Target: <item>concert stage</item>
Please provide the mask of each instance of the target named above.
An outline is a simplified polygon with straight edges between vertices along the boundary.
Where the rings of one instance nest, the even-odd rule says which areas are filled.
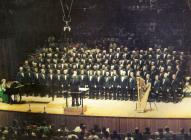
[[[147,118],[191,118],[191,98],[186,97],[188,98],[184,98],[181,102],[177,103],[172,103],[156,102],[156,107],[154,103],[151,103],[152,110],[150,110],[150,105],[151,104],[147,103],[147,111],[144,113],[140,113],[136,112],[136,102],[130,101],[113,100],[89,99],[84,99],[84,105],[87,106],[87,110],[84,114],[84,116],[97,116],[118,117],[126,117]],[[64,109],[66,106],[66,100],[62,98],[57,98],[53,101],[52,102],[52,98],[44,97],[29,97],[31,96],[25,97],[25,95],[22,99],[23,103],[19,104],[12,104],[12,105],[4,103],[0,103],[0,110],[12,111],[23,112],[28,112],[29,110],[29,104],[32,113],[43,113],[45,109],[46,114],[65,114]],[[69,106],[71,103],[71,98],[69,98],[68,100]]]

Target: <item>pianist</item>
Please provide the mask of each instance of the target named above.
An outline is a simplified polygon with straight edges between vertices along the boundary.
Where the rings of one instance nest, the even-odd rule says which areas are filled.
[[[5,91],[6,91],[6,79],[2,79],[1,81],[0,88],[0,95],[1,101],[7,103],[8,101],[8,97]]]

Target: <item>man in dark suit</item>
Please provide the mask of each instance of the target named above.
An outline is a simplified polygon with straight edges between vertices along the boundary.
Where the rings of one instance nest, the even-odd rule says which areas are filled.
[[[64,97],[68,97],[68,91],[70,87],[69,88],[70,84],[70,75],[68,73],[68,69],[64,69],[63,74],[61,76],[61,80],[62,78],[61,83],[61,88],[62,92],[64,95]]]
[[[41,69],[41,73],[39,75],[39,81],[40,85],[44,85],[43,86],[46,84],[46,80],[45,69]]]
[[[80,87],[84,88],[88,85],[88,81],[87,77],[84,72],[84,69],[82,69],[81,68],[79,77]]]
[[[158,100],[158,96],[160,92],[160,88],[161,84],[160,86],[159,76],[157,75],[155,75],[155,78],[153,83],[152,84],[151,94],[150,98],[153,99],[154,99]]]
[[[102,94],[103,96],[103,85],[104,81],[102,80],[104,80],[102,74],[101,76],[101,71],[98,70],[97,73],[97,77],[94,79],[96,79],[95,83],[96,81],[95,85],[96,91],[96,98],[99,99]]]
[[[131,64],[127,64],[126,69],[126,73],[128,77],[130,74],[130,72],[133,72],[133,67],[132,69]]]
[[[56,91],[57,96],[61,96],[61,91],[62,77],[60,69],[59,71],[58,69],[56,75],[55,73],[54,82],[54,91]]]
[[[130,96],[130,100],[131,100],[135,101],[136,87],[136,79],[133,72],[131,72],[130,75],[129,82]]]
[[[72,100],[72,106],[79,106],[79,92],[78,94],[79,90],[79,83],[80,85],[78,74],[77,76],[77,71],[73,71],[73,74],[70,81],[71,92]]]
[[[161,81],[164,77],[165,70],[163,66],[159,67],[160,70],[159,75],[159,80]]]
[[[144,67],[143,65],[143,69],[141,75],[145,80],[147,74],[149,73],[147,66],[146,64]]]
[[[30,69],[30,68],[29,66],[26,70],[24,76],[25,74],[24,78],[25,76],[24,81],[24,86],[25,84],[24,89],[23,87],[21,92],[27,94],[28,95],[32,95],[33,90],[32,87],[32,80],[33,76],[32,78],[32,73]]]
[[[121,95],[122,95],[121,99],[123,100],[127,100],[128,98],[128,77],[126,76],[126,72],[122,70],[120,73],[120,81]]]
[[[120,79],[118,75],[117,74],[116,70],[113,70],[113,73],[111,82],[113,95],[113,99],[116,100],[119,96],[119,88],[118,90],[120,83]]]
[[[32,73],[33,77],[32,75],[33,79],[33,83],[37,85],[41,84],[39,82],[39,73],[38,68],[34,68],[34,72]]]
[[[171,78],[173,73],[172,66],[167,66],[167,70],[168,76],[169,77]]]
[[[16,76],[17,81],[18,81],[22,84],[26,84],[24,83],[25,81],[25,74],[22,66],[21,68],[20,66],[19,71],[17,74],[17,78]]]
[[[175,74],[176,72],[176,76],[178,79],[182,79],[183,73],[181,69],[180,65],[176,65],[176,69],[175,72],[176,70]]]
[[[168,96],[170,89],[170,81],[168,77],[168,74],[166,73],[164,73],[164,79],[163,77],[161,85],[161,89],[163,96],[163,101],[169,102],[168,101]]]
[[[96,83],[95,85],[96,80],[94,74],[93,76],[93,72],[94,71],[90,70],[87,72],[89,73],[88,76],[88,86],[90,90],[89,93],[89,98],[95,98],[95,89]]]
[[[105,77],[104,75],[104,79],[103,86],[105,99],[108,99],[108,93],[109,95],[109,99],[113,98],[112,97],[111,92],[111,76],[108,74],[110,74],[107,70]]]
[[[177,95],[178,94],[179,82],[176,76],[176,74],[173,74],[172,77],[171,84],[170,82],[171,87],[170,91],[173,97],[173,102],[178,102]]]
[[[39,75],[38,68],[35,68],[34,71],[33,75],[32,73],[33,77],[33,81],[34,87],[33,85],[34,91],[34,95],[36,96],[40,94],[40,86]]]
[[[24,88],[23,87],[21,92],[25,94],[29,93],[28,92],[28,86],[26,86],[28,80],[27,79],[27,75],[26,71],[24,71],[23,67],[21,67],[19,68],[19,72],[18,72],[16,77],[17,81],[18,81],[23,85],[25,85]]]
[[[46,84],[49,90],[48,93],[49,91],[49,97],[50,95],[53,99],[54,97],[54,87],[53,89],[54,81],[54,76],[53,71],[54,70],[50,69],[48,75],[47,73],[47,78],[46,83],[48,84]]]
[[[25,83],[29,85],[32,84],[32,77],[33,79],[32,74],[30,67],[28,68],[27,69],[25,73]]]
[[[41,73],[39,75],[39,81],[41,89],[40,92],[41,90],[40,94],[41,92],[41,96],[45,96],[46,90],[45,91],[46,87],[46,80],[45,69],[41,69]]]
[[[25,71],[30,68],[28,60],[25,60],[23,67]]]
[[[155,76],[157,73],[157,69],[155,65],[153,64],[151,67],[150,72],[150,76],[152,83],[155,81]]]

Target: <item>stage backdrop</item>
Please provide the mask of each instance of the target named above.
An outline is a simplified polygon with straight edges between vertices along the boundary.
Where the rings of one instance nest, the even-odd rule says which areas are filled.
[[[153,11],[128,11],[128,6],[131,5],[131,1],[117,0],[110,2],[107,0],[101,0],[90,1],[84,0],[82,1],[75,1],[73,9],[71,12],[72,20],[71,24],[73,35],[82,38],[86,41],[89,36],[94,39],[96,36],[100,38],[100,35],[107,36],[108,31],[113,30],[113,27],[118,26],[125,26],[129,32],[133,32],[139,35],[141,39],[144,35],[149,28],[145,28],[145,26],[155,21],[159,24],[158,29],[154,34],[158,35],[168,42],[173,42],[176,40],[173,44],[178,46],[180,50],[185,50],[185,52],[190,52],[191,36],[191,19],[190,21],[191,14],[190,10],[186,10],[184,6],[181,6],[187,3],[181,2],[182,4],[174,2],[174,5],[169,5],[169,2],[163,1],[164,7],[160,5],[157,5],[161,12]],[[1,0],[0,7],[2,6],[0,13],[0,55],[1,58],[0,63],[0,78],[5,77],[10,79],[14,79],[17,66],[22,64],[29,54],[34,53],[35,50],[44,44],[44,40],[48,38],[48,36],[53,35],[59,37],[62,31],[63,26],[62,17],[62,12],[59,0],[54,1],[52,0],[34,0],[30,2],[26,2],[26,0],[20,0],[16,2],[5,0]],[[152,31],[149,36],[146,36],[146,42],[150,40],[150,36],[154,37]],[[92,7],[91,10],[84,9],[83,7]],[[176,35],[180,36],[181,40],[177,39]],[[137,42],[142,46],[142,42]],[[109,34],[109,36],[113,36],[113,34]],[[89,2],[94,4],[89,5]],[[88,31],[92,34],[90,36]],[[163,10],[160,9],[163,7]]]
[[[0,79],[5,78],[14,77],[16,73],[15,73],[18,67],[18,56],[17,52],[15,39],[11,38],[8,38],[4,39],[0,39]]]

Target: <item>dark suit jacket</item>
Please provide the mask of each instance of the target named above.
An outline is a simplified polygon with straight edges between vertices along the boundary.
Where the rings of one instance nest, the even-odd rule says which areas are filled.
[[[125,75],[123,82],[122,79],[122,77],[120,77],[120,84],[121,88],[128,88],[128,79]]]
[[[52,87],[54,84],[54,74],[52,74],[52,79],[50,74],[47,74],[47,77],[46,82],[47,80],[46,84],[47,86]]]
[[[178,91],[179,86],[179,82],[178,79],[174,79],[176,80],[171,80],[171,90],[173,93]]]
[[[104,82],[103,86],[106,88],[110,88],[112,84],[112,79],[109,75],[108,78],[106,75],[104,78]]]
[[[85,87],[85,85],[88,85],[88,77],[85,75],[80,75],[79,77],[80,87]]]
[[[20,73],[22,72],[18,72],[16,77],[17,81],[21,82],[19,83],[24,83],[25,77],[25,76],[24,72]]]
[[[79,77],[77,76],[75,77],[71,77],[70,83],[71,91],[73,92],[77,92],[79,89],[79,83],[80,85],[79,81]]]
[[[104,83],[104,79],[103,76],[100,76],[100,79],[98,79],[98,75],[95,79],[95,83],[97,87],[98,88],[102,88]]]
[[[130,90],[132,90],[136,89],[136,79],[135,78],[131,78],[130,76],[129,81],[129,86]]]
[[[43,74],[39,74],[39,81],[40,85],[46,85],[46,76],[45,73],[43,78]]]
[[[162,87],[162,91],[166,91],[165,92],[170,89],[170,80],[167,78],[163,78],[161,83]]]
[[[68,86],[70,83],[70,75],[68,74],[66,75],[61,75],[61,82],[63,83],[60,83],[64,85],[63,86],[64,88],[68,88]]]
[[[33,78],[34,76],[33,80],[34,78],[33,83],[38,84],[40,84],[39,77],[39,73],[33,73]],[[37,76],[38,74],[38,78]]]
[[[152,91],[155,93],[159,93],[160,89],[160,81],[158,79],[157,81],[155,80],[152,85]]]
[[[53,81],[54,87],[61,87],[62,81],[62,75],[60,74],[61,75],[55,74],[54,77],[54,83]],[[59,77],[60,77],[60,78],[59,79]]]
[[[25,76],[24,80],[25,78],[24,82],[27,84],[31,84],[32,82],[32,73],[30,72],[31,73],[27,72],[26,71]]]
[[[94,76],[93,75],[91,79],[89,75],[88,77],[88,86],[89,88],[93,88],[96,84],[96,80]]]
[[[112,77],[111,84],[112,84],[114,88],[118,88],[116,87],[120,85],[120,80],[119,76],[116,76],[115,80],[113,75]]]

